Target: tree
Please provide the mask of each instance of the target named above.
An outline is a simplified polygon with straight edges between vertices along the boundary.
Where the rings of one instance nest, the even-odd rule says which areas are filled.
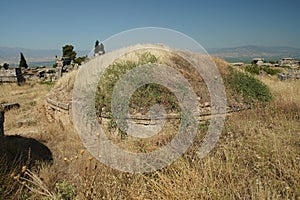
[[[83,62],[86,60],[87,56],[84,56],[76,58],[74,62],[79,64],[80,66],[82,63]]]
[[[23,68],[27,69],[28,67],[26,60],[22,52],[20,52],[20,59],[19,68]]]
[[[8,63],[4,63],[3,66],[3,67],[6,71],[9,67],[9,64]]]
[[[74,61],[76,57],[77,53],[73,50],[75,48],[71,45],[66,45],[62,47],[63,55],[63,57],[68,57],[72,60]]]
[[[95,43],[95,48],[99,45],[99,41],[97,39]]]

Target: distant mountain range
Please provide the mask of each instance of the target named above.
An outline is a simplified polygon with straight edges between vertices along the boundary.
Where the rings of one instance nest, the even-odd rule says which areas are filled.
[[[208,51],[211,55],[223,58],[229,62],[239,62],[237,61],[246,62],[251,62],[252,58],[257,57],[262,57],[266,59],[264,60],[276,61],[274,60],[279,60],[284,57],[291,57],[300,60],[300,48],[284,47],[274,47],[252,46],[240,46],[242,47],[228,48],[223,48],[209,49]]]
[[[55,56],[61,56],[62,54],[62,50],[41,49],[32,49],[22,48],[14,47],[16,48],[4,47],[0,47],[0,63],[8,62],[11,66],[12,65],[19,63],[20,57],[20,53],[21,51],[24,55],[28,63],[51,63],[51,61],[55,62]],[[76,50],[78,56],[82,56],[87,54],[90,52],[88,51],[83,51],[79,50],[79,51],[75,49],[75,52]]]
[[[229,62],[243,62],[250,63],[253,57],[263,57],[266,61],[271,60],[269,61],[279,60],[284,57],[292,57],[300,61],[300,48],[284,47],[273,47],[251,46],[240,46],[242,47],[226,48],[220,48],[208,49],[208,53],[214,56],[220,57],[224,59]],[[16,48],[0,47],[0,63],[6,62],[12,65],[18,63],[20,58],[20,52],[23,53],[28,63],[32,65],[36,63],[54,63],[56,55],[61,56],[62,52],[61,50],[54,50],[46,49],[42,50],[21,48]],[[88,55],[89,51],[88,51],[75,50],[78,56]]]

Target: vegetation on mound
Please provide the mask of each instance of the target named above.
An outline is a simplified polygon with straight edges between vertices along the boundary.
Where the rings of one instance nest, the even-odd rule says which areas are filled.
[[[125,74],[129,71],[140,65],[156,63],[158,62],[158,58],[154,55],[148,52],[138,55],[138,61],[136,62],[128,60],[124,61],[115,62],[108,67],[105,71],[99,83],[97,88],[96,101],[96,109],[99,115],[103,114],[101,112],[105,107],[105,111],[109,113],[111,112],[111,99],[114,87],[118,80]],[[153,105],[159,102],[164,105],[167,111],[173,111],[179,109],[177,99],[171,91],[164,87],[154,83],[150,83],[152,84],[147,84],[137,89],[131,97],[129,106],[131,109],[131,111],[137,111],[144,114],[148,110],[144,108],[149,108]]]
[[[279,69],[269,68],[271,67],[259,66],[245,66],[244,69],[245,71],[250,73],[252,74],[259,75],[260,71],[262,71],[268,74],[274,76],[272,75],[277,75],[277,74],[282,72],[283,71]]]
[[[265,103],[270,102],[273,98],[270,89],[263,83],[259,80],[253,77],[252,75],[248,74],[238,71],[231,67],[229,67],[229,75],[225,78],[225,82],[235,93],[236,98],[239,102],[239,98],[238,95],[241,95],[242,99],[242,101],[248,104],[253,104],[258,102]]]
[[[265,105],[273,99],[272,95],[268,87],[250,74],[238,71],[233,68],[228,66],[219,60],[215,60],[225,81],[225,85],[227,92],[228,101],[230,105],[240,104],[247,105],[253,105],[258,103],[262,103]],[[122,60],[116,61],[107,68],[98,84],[95,103],[96,103],[97,116],[105,116],[111,118],[111,99],[114,87],[117,82],[124,74],[138,66],[151,63],[159,63],[163,61],[149,52],[146,53],[138,54],[136,61],[130,60]],[[151,106],[155,105],[158,102],[163,105],[167,113],[172,113],[180,111],[178,100],[174,94],[166,88],[160,85],[152,83],[154,84],[147,84],[136,90],[130,99],[129,106],[129,112],[133,114],[138,113],[146,114]],[[192,69],[189,65],[179,58],[172,55],[162,62],[167,62],[169,66],[173,67],[187,78],[201,100],[207,99],[206,89],[207,89],[205,85],[198,86],[205,82],[201,79],[195,79],[194,71]],[[108,124],[108,131],[113,132],[117,128],[119,133],[123,136],[126,134],[118,128],[114,120],[111,119]]]
[[[253,104],[259,102],[266,103],[272,101],[272,94],[267,86],[257,79],[249,74],[238,71],[231,67],[227,67],[224,70],[221,66],[222,75],[225,80],[225,86],[228,93],[228,98],[230,103],[236,102],[246,104]],[[151,63],[158,63],[160,59],[148,52],[138,55],[138,61],[124,60],[115,62],[106,69],[98,85],[96,99],[96,108],[98,116],[102,115],[101,111],[105,110],[106,114],[111,112],[111,98],[115,84],[120,78],[130,70],[140,65]],[[131,110],[145,114],[151,106],[158,102],[159,102],[165,106],[167,112],[177,112],[180,110],[176,96],[170,91],[162,86],[154,83],[145,85],[136,90],[135,92],[131,97],[129,106]],[[182,61],[178,59],[174,61],[174,56],[170,58],[176,65],[176,70],[180,70],[180,73],[184,74],[186,79],[190,72],[187,72],[182,69],[178,69],[177,63],[181,63],[182,67],[189,66],[186,64],[182,64]],[[247,70],[251,69],[253,73],[259,72],[259,68],[254,67],[246,68]],[[276,70],[272,71],[274,69],[264,68],[265,71],[270,74],[274,74]],[[206,92],[200,91],[202,95]],[[208,97],[205,97],[201,97],[202,100]],[[196,91],[197,95],[200,92]],[[190,77],[194,77],[191,74]],[[200,84],[198,82],[194,84]],[[195,89],[199,89],[199,87]]]

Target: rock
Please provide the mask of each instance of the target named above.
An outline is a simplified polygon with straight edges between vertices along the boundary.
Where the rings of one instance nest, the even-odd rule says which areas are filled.
[[[16,121],[16,123],[17,127],[28,126],[36,125],[37,123],[38,122],[34,119],[24,119]]]

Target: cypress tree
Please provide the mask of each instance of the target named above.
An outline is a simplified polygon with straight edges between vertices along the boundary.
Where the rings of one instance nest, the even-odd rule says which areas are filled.
[[[95,43],[95,48],[99,45],[99,41],[97,39]]]
[[[20,68],[24,67],[26,70],[28,67],[28,66],[25,58],[22,52],[20,54],[21,56],[19,66]]]

